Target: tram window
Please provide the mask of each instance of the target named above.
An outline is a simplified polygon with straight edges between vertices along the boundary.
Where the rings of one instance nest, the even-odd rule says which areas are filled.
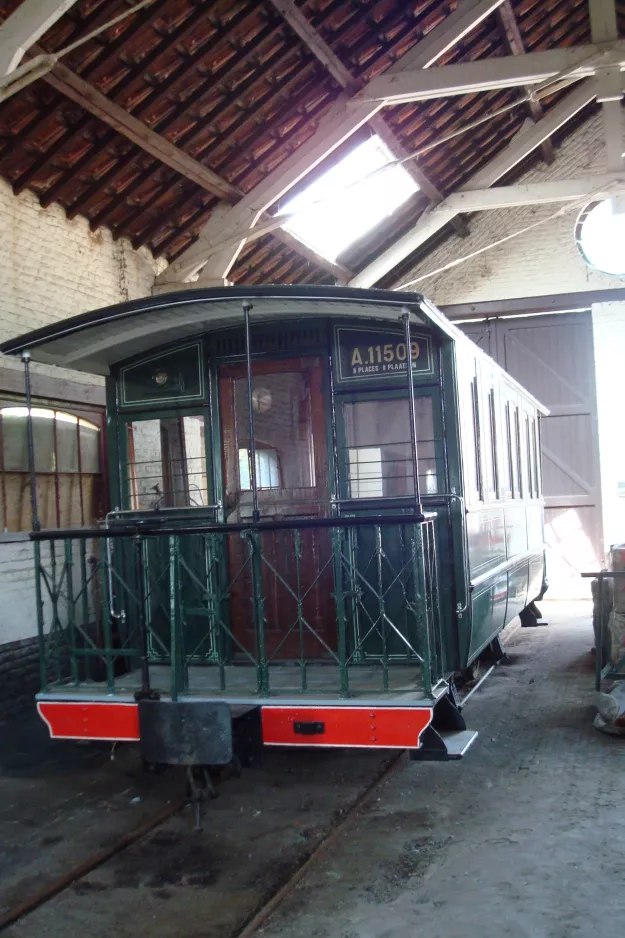
[[[525,498],[527,493],[526,471],[527,467],[524,457],[525,451],[521,431],[521,416],[517,407],[514,408],[515,422],[516,454],[517,460],[517,471],[518,493],[520,498]]]
[[[292,490],[315,488],[313,429],[308,374],[304,372],[281,372],[258,374],[254,379],[252,398],[256,452],[257,483],[259,488]],[[248,454],[250,430],[247,379],[237,377],[234,381],[234,413],[239,472],[239,492],[251,489]]]
[[[206,457],[204,433],[204,417],[199,415],[133,421],[128,426],[128,477],[131,507],[135,510],[156,510],[164,508],[202,507],[208,504]]]
[[[351,402],[343,404],[346,441],[345,459],[349,498],[399,497],[414,494],[409,405],[406,400],[389,399]],[[420,491],[422,495],[434,494],[439,491],[434,432],[432,398],[419,396],[415,400]]]
[[[475,448],[475,466],[476,488],[479,500],[484,501],[484,477],[482,461],[481,442],[481,428],[478,389],[477,377],[473,377],[471,388],[472,411]]]
[[[518,439],[517,432],[517,428],[518,418],[516,406],[510,401],[507,402],[507,424],[510,458],[510,464],[511,470],[510,477],[512,497],[516,498],[520,496],[519,467]]]
[[[497,497],[496,440],[493,407],[493,392],[492,388],[483,394],[481,401],[481,412],[480,428],[483,428],[483,496],[491,500]]]
[[[275,449],[257,446],[255,452],[256,474],[256,485],[260,489],[280,488],[280,474],[278,453]],[[251,489],[251,451],[249,447],[239,448],[238,454],[240,487],[241,491],[247,491]]]
[[[101,495],[100,439],[101,427],[98,423],[102,418],[99,411],[81,411],[72,413],[42,406],[31,408],[39,521],[44,528],[85,526],[91,524],[102,514]],[[32,522],[28,444],[28,409],[14,401],[0,401],[0,531],[13,532],[30,529]]]
[[[533,461],[532,457],[530,433],[530,425],[528,416],[524,415],[524,438],[523,442],[525,451],[525,462],[527,467],[526,471],[527,485],[527,494],[530,498],[534,497]]]
[[[502,412],[503,420],[503,439],[501,449],[502,468],[500,482],[500,497],[510,498],[513,496],[512,451],[511,437],[510,414],[507,401],[503,400],[503,408]]]

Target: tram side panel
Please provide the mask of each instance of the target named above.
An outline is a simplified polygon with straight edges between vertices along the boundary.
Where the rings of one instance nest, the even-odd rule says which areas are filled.
[[[459,413],[462,453],[463,488],[466,505],[467,546],[471,602],[466,624],[459,622],[460,642],[465,663],[469,664],[494,638],[540,594],[544,578],[543,508],[538,445],[538,413],[533,399],[505,379],[505,375],[470,343],[458,342]]]

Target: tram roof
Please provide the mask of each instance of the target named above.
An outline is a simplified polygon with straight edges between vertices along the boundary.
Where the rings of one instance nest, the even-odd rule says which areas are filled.
[[[0,345],[0,352],[17,356],[28,350],[32,360],[94,374],[107,375],[112,365],[187,337],[211,330],[241,325],[243,321],[243,303],[247,300],[252,304],[251,323],[273,321],[289,317],[353,316],[368,318],[398,320],[402,306],[418,311],[424,298],[419,294],[343,287],[263,285],[193,289],[143,298],[84,313],[23,334]],[[441,320],[436,324],[451,326],[442,314],[433,308],[434,314],[427,317]]]
[[[251,302],[251,323],[275,321],[282,318],[355,317],[397,322],[402,310],[408,308],[454,341],[471,342],[466,336],[421,294],[374,289],[311,285],[238,286],[199,288],[147,297],[83,313],[23,334],[0,345],[0,353],[17,356],[27,352],[34,361],[97,375],[108,375],[112,366],[182,339],[216,329],[242,325],[244,301]],[[532,396],[506,373],[507,380],[516,385],[528,396]],[[541,411],[548,412],[539,402],[532,398]],[[493,361],[496,370],[504,370]]]

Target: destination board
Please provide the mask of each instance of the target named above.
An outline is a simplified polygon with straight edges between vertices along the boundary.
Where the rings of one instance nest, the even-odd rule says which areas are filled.
[[[364,330],[358,327],[336,326],[335,331],[335,340],[337,368],[337,378],[341,381],[350,381],[372,379],[396,379],[406,374],[408,353],[403,332],[392,330]],[[413,374],[433,374],[433,366],[430,336],[411,332],[411,340],[410,357]]]

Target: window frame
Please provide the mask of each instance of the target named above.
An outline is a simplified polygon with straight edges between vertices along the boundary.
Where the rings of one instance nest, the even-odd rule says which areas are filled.
[[[108,504],[106,433],[106,411],[104,406],[46,398],[36,397],[31,400],[31,410],[43,410],[54,413],[53,424],[53,468],[48,470],[36,469],[35,478],[54,478],[54,506],[53,511],[56,528],[82,528],[95,523],[99,514],[106,512]],[[4,448],[4,420],[0,412],[0,534],[20,534],[32,529],[32,523],[25,529],[21,527],[15,531],[8,529],[7,477],[13,475],[24,477],[30,506],[30,468],[12,469],[6,467]],[[76,471],[59,469],[57,425],[56,414],[65,414],[76,419],[76,445],[77,467]],[[61,524],[62,509],[60,481],[64,477],[79,478],[80,525]],[[98,429],[97,444],[98,472],[87,472],[82,469],[80,422],[85,421]],[[16,407],[26,409],[25,397],[6,392],[0,392],[0,409]],[[85,503],[84,480],[87,476],[93,480],[92,506],[94,517],[87,517]],[[41,499],[38,499],[39,521],[43,522]]]
[[[400,388],[379,390],[364,388],[360,390],[352,389],[335,393],[335,407],[339,494],[340,500],[364,505],[368,502],[379,502],[381,498],[403,503],[411,500],[414,504],[414,495],[396,496],[363,496],[362,498],[350,497],[349,458],[343,404],[368,401],[401,400],[408,404],[407,389]],[[435,499],[449,490],[447,459],[443,436],[443,427],[441,389],[439,384],[414,385],[415,398],[428,397],[432,400],[432,418],[434,437],[438,493],[428,495],[420,481],[420,496],[422,501],[427,498]]]
[[[204,512],[215,507],[215,494],[214,464],[211,446],[212,426],[211,414],[208,405],[199,405],[194,407],[141,410],[120,414],[118,418],[119,436],[119,459],[117,467],[118,481],[121,505],[113,509],[136,514],[167,512],[181,512],[185,513]],[[132,506],[133,494],[131,488],[131,481],[128,471],[130,464],[130,435],[128,431],[133,423],[158,420],[181,419],[185,417],[204,417],[204,448],[207,487],[206,498],[208,504],[204,506],[194,505],[151,508],[136,508]]]

